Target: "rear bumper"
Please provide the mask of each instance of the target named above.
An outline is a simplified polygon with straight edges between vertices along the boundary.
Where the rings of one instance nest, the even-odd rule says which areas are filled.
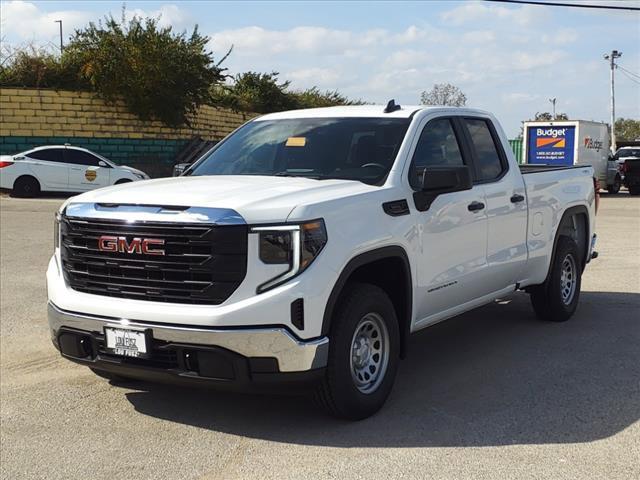
[[[48,318],[53,343],[66,359],[101,370],[141,379],[196,383],[214,383],[242,389],[250,384],[283,380],[296,382],[316,378],[326,366],[329,342],[326,337],[308,341],[300,341],[283,327],[218,329],[179,326],[101,317],[65,311],[49,302],[48,307]],[[104,349],[104,326],[130,327],[147,330],[150,334],[152,350],[150,358],[144,359],[119,357],[111,354]]]

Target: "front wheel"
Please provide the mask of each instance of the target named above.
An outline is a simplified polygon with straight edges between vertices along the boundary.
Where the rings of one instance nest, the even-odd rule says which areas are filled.
[[[577,307],[580,293],[582,268],[577,244],[573,239],[561,235],[558,242],[549,277],[544,284],[534,287],[531,291],[531,299],[533,307],[538,317],[544,320],[559,322],[568,320],[574,313]]]
[[[332,322],[328,363],[325,377],[316,390],[316,398],[322,407],[336,417],[354,420],[364,419],[376,413],[384,404],[392,388],[398,367],[400,344],[398,321],[393,304],[386,293],[378,287],[370,284],[352,284],[342,297]]]

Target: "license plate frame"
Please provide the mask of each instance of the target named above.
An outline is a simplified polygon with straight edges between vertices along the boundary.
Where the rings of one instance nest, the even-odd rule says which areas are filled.
[[[109,354],[125,358],[150,358],[151,354],[151,350],[152,338],[150,329],[135,328],[119,325],[108,325],[103,327],[104,335],[104,345],[106,350]]]

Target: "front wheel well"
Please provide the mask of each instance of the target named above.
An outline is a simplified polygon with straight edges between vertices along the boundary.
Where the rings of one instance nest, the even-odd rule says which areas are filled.
[[[412,312],[412,286],[411,273],[408,258],[404,250],[400,247],[387,247],[380,250],[366,253],[355,258],[345,267],[330,296],[325,311],[322,331],[326,336],[329,332],[334,311],[346,286],[353,283],[363,283],[375,285],[385,291],[393,304],[399,324],[401,348],[400,356],[405,357],[410,328]]]

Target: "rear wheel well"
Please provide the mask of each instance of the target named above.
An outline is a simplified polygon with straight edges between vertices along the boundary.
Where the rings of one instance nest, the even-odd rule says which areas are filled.
[[[401,356],[404,357],[410,330],[412,301],[412,286],[410,269],[408,259],[403,249],[399,247],[386,247],[399,249],[396,254],[388,255],[375,254],[380,251],[370,252],[356,258],[349,263],[338,280],[330,296],[325,312],[323,323],[323,334],[328,334],[334,310],[346,286],[352,283],[365,283],[377,286],[386,292],[394,307],[399,324],[401,348]]]
[[[564,215],[558,228],[558,230],[555,243],[557,244],[557,239],[561,236],[565,236],[574,240],[578,246],[578,253],[582,263],[582,270],[584,270],[587,260],[589,241],[588,237],[589,233],[588,222],[588,218],[587,214],[581,211],[570,211]],[[554,246],[554,255],[555,253],[555,245]]]

